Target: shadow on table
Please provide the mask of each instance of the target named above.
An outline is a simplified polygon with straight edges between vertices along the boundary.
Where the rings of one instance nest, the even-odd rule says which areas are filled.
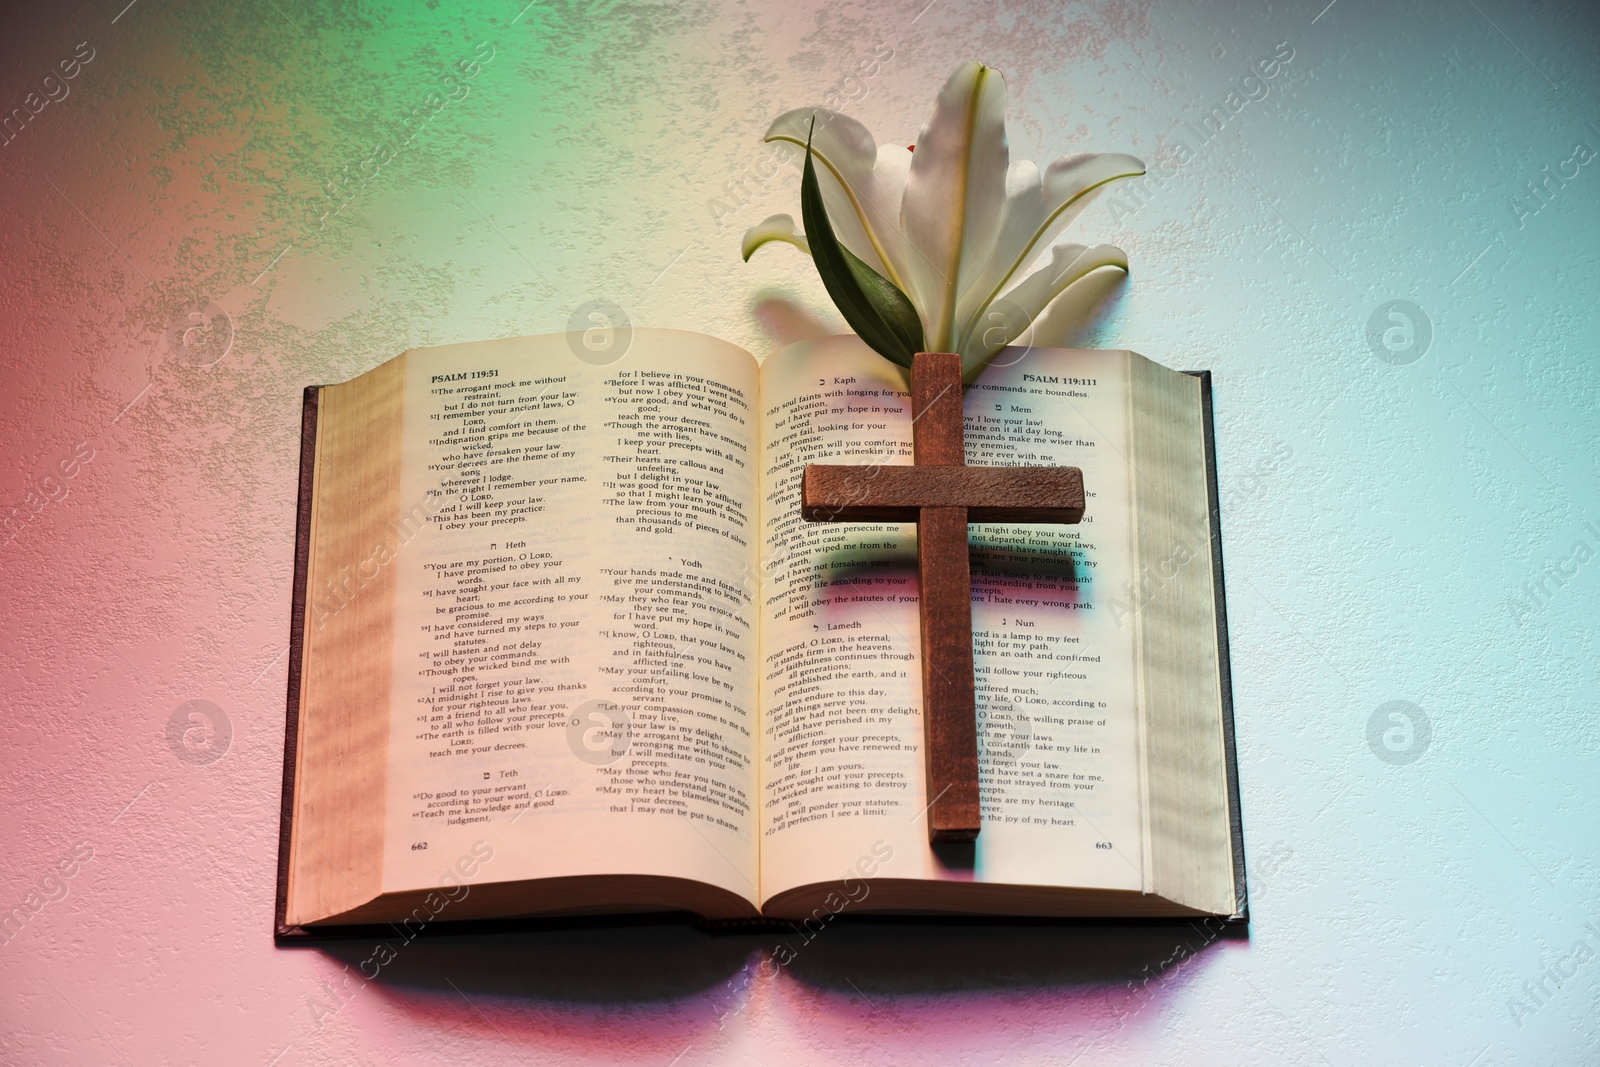
[[[1034,989],[1123,991],[1159,980],[1218,941],[1244,939],[1245,930],[1202,923],[1077,925],[1000,922],[937,923],[876,919],[844,920],[810,933],[779,928],[760,932],[708,933],[684,921],[658,921],[418,938],[408,943],[400,936],[318,945],[317,949],[378,986],[403,994],[405,990],[604,1005],[674,1001],[786,973],[792,980],[820,989],[890,996]]]
[[[685,920],[563,925],[517,931],[418,937],[408,943],[401,935],[318,945],[318,949],[380,987],[434,989],[511,998],[614,1004],[674,1000],[716,987],[741,970],[757,943],[749,937],[711,936]]]
[[[777,959],[790,959],[786,969],[797,981],[821,987],[895,996],[1030,989],[1118,990],[1160,979],[1220,940],[1244,940],[1245,928],[1200,923],[1163,924],[1043,925],[1036,923],[980,922],[945,925],[864,919],[823,931],[808,942],[799,935],[783,938],[794,955],[777,952]]]

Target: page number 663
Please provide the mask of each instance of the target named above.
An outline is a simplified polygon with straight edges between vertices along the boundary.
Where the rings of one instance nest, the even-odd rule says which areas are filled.
[[[1114,847],[1110,842],[1106,841],[1101,842],[1096,842],[1094,846],[1096,849],[1105,850],[1110,850]]]

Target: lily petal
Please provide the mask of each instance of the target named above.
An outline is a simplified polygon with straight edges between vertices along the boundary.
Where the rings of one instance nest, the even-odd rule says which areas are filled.
[[[908,265],[910,295],[922,314],[930,349],[948,351],[954,342],[957,296],[992,252],[1004,199],[1009,154],[1005,131],[1006,87],[999,71],[969,61],[957,69],[941,90],[932,116],[918,137],[902,204],[901,225],[911,245]]]
[[[753,253],[765,244],[775,241],[781,241],[793,245],[809,255],[810,249],[807,238],[796,230],[793,217],[786,213],[774,215],[747,230],[742,241],[741,253],[744,260],[748,261]]]
[[[818,166],[819,184],[837,240],[868,265],[903,289],[905,285],[902,269],[904,239],[899,235],[897,223],[903,176],[896,179],[893,166],[884,169],[882,182],[879,177],[879,159],[886,153],[878,148],[872,135],[861,123],[843,114],[819,107],[797,109],[782,114],[773,122],[764,138],[767,142],[786,142],[804,149],[811,134],[811,149]]]
[[[864,226],[890,277],[904,290],[908,274],[907,264],[911,255],[908,241],[900,223],[902,201],[914,154],[900,145],[887,144],[879,146],[870,185],[857,191],[857,199],[862,208]]]
[[[955,315],[958,322],[967,322],[974,313],[989,304],[1110,182],[1146,173],[1142,161],[1125,154],[1082,154],[1055,159],[1041,177],[1033,164],[1025,160],[1013,165],[1008,175],[1008,189],[997,238],[987,261],[969,282],[965,281]]]
[[[1097,269],[1113,266],[1126,272],[1129,268],[1126,253],[1117,247],[1105,244],[1089,248],[1074,243],[1054,246],[1050,263],[1029,275],[995,302],[985,306],[985,312],[999,303],[1009,303],[1021,311],[1017,314],[998,314],[988,330],[983,329],[985,317],[980,313],[968,328],[968,333],[959,348],[964,375],[974,371],[1032,325],[1049,304],[1069,286]]]

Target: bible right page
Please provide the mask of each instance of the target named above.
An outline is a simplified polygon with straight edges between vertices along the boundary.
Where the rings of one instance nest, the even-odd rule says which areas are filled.
[[[964,401],[968,463],[985,466],[1080,466],[1084,473],[1088,508],[1082,525],[971,526],[982,828],[970,866],[945,866],[927,843],[915,525],[806,522],[800,518],[799,477],[805,463],[905,465],[913,460],[907,374],[849,336],[790,345],[762,367],[761,816],[761,894],[767,900],[796,887],[864,877],[1147,891],[1140,725],[1135,701],[1134,630],[1116,598],[1131,579],[1125,353],[1008,349],[969,387]],[[852,881],[842,895],[858,901],[859,883]]]

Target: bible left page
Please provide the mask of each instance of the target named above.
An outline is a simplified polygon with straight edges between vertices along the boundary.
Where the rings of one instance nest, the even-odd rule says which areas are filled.
[[[455,869],[492,882],[586,875],[646,875],[697,880],[755,901],[757,872],[753,591],[742,578],[754,572],[757,363],[746,351],[706,336],[670,330],[635,330],[616,358],[616,341],[591,351],[584,335],[510,339],[411,351],[405,357],[400,509],[388,550],[361,567],[395,567],[396,601],[383,883],[390,892],[437,886]]]

